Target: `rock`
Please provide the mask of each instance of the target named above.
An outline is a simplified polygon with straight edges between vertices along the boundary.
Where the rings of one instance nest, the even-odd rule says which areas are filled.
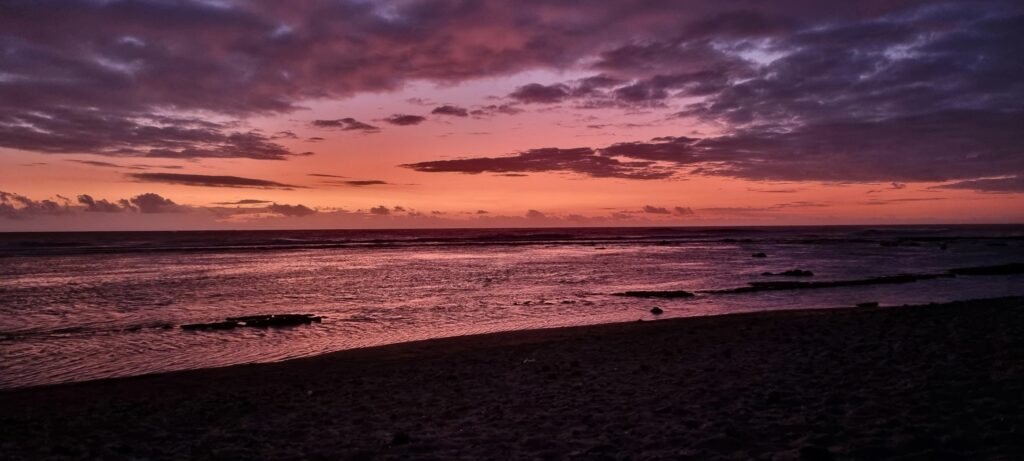
[[[767,256],[767,254],[762,252],[756,252],[758,253],[753,253],[751,256],[755,258],[766,258]]]
[[[272,327],[292,326],[308,324],[315,322],[320,324],[322,317],[311,314],[270,314],[268,315],[261,315],[234,317],[230,317],[221,322],[186,324],[180,326],[185,330],[226,330],[238,327],[257,327],[261,328]]]
[[[953,277],[956,275],[948,273],[943,274],[910,274],[876,277],[864,279],[826,281],[816,281],[812,282],[792,281],[749,282],[748,286],[721,290],[709,291],[711,293],[721,294],[726,293],[743,293],[767,291],[802,289],[812,289],[855,286],[892,284],[901,284],[933,279]]]
[[[310,314],[272,314],[268,315],[260,315],[236,317],[230,317],[226,321],[239,323],[248,327],[263,327],[292,326],[308,324],[315,322],[320,323],[323,318]]]
[[[886,247],[918,247],[922,246],[921,243],[912,240],[904,239],[900,239],[895,241],[884,241],[880,243],[881,246]]]
[[[664,312],[661,308],[657,307],[653,307],[650,311],[651,314],[658,315],[662,314]]]
[[[407,433],[403,432],[396,432],[393,436],[391,442],[392,445],[404,445],[410,443],[412,439]]]
[[[812,446],[806,446],[800,449],[800,460],[805,461],[831,461],[835,459],[834,455],[827,449],[823,447],[810,445]]]
[[[960,275],[1005,275],[1020,274],[1024,273],[1024,263],[1011,263],[1001,265],[958,268],[949,270],[949,274]]]
[[[673,290],[669,291],[627,291],[622,293],[618,293],[615,295],[622,296],[644,298],[661,298],[665,299],[680,298],[690,298],[695,296],[693,293],[681,290]]]
[[[856,307],[865,308],[869,308],[878,307],[880,303],[876,302],[862,302],[864,303],[860,303],[856,304]]]
[[[782,272],[777,273],[769,272],[764,272],[760,275],[765,276],[779,276],[802,277],[807,277],[815,275],[812,271],[797,269],[793,270],[789,270]]]
[[[223,322],[200,323],[180,325],[183,330],[226,330],[235,328],[239,326],[237,322],[231,321],[225,321]]]

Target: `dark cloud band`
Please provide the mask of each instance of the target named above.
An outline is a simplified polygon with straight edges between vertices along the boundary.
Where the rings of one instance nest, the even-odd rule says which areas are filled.
[[[274,189],[282,189],[287,190],[302,187],[272,181],[234,176],[224,176],[189,174],[161,173],[134,173],[127,176],[141,182],[152,182],[191,186],[212,187],[253,188]]]

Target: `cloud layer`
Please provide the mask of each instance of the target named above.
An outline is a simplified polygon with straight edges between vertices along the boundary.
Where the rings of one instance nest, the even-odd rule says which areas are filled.
[[[319,212],[301,204],[291,205],[253,199],[245,199],[234,202],[218,203],[212,206],[181,205],[168,198],[155,193],[144,193],[129,198],[116,200],[98,199],[86,194],[81,194],[73,201],[65,197],[59,196],[54,199],[35,200],[18,194],[0,191],[0,218],[19,221],[48,216],[67,216],[74,219],[77,213],[94,214],[122,214],[159,215],[172,213],[193,214],[205,214],[218,219],[282,217],[305,217]],[[234,205],[230,209],[222,205]]]
[[[427,172],[499,173],[572,172],[597,177],[656,179],[688,174],[717,175],[751,180],[830,181],[963,181],[949,187],[993,191],[1020,190],[1018,177],[1024,177],[1024,66],[1016,56],[1017,43],[1024,43],[1024,9],[1004,2],[946,2],[830,21],[754,10],[716,14],[683,28],[682,34],[629,43],[602,51],[590,66],[602,73],[586,79],[550,84],[533,83],[517,87],[508,98],[527,104],[571,103],[580,109],[628,106],[679,106],[675,116],[718,125],[723,134],[705,137],[667,136],[644,142],[629,142],[606,146],[537,148],[508,155],[421,162],[404,166]]]
[[[772,3],[704,1],[513,2],[312,0],[287,4],[271,1],[106,2],[41,0],[3,2],[0,12],[0,147],[44,153],[185,159],[226,158],[285,160],[308,153],[286,148],[287,131],[272,135],[246,127],[246,119],[298,111],[306,101],[340,99],[369,92],[394,91],[416,81],[450,84],[538,69],[583,71],[587,77],[564,81],[519,82],[479,108],[433,104],[432,115],[456,118],[515,113],[557,104],[572,109],[657,109],[676,118],[680,128],[654,140],[590,146],[537,146],[515,153],[483,152],[472,158],[416,162],[405,166],[424,172],[500,173],[572,172],[594,177],[652,180],[695,174],[751,179],[831,181],[956,181],[949,188],[1015,192],[1024,173],[1024,72],[1018,50],[1024,39],[1024,8],[1017,2],[996,0],[931,2],[922,0],[835,2],[784,0]],[[312,120],[313,127],[374,134],[380,128],[352,117]],[[134,175],[135,179],[226,187],[209,179]],[[422,123],[423,116],[398,114],[383,120],[398,127]],[[685,129],[696,121],[716,127],[714,135],[696,135]],[[269,180],[249,187],[289,187]]]

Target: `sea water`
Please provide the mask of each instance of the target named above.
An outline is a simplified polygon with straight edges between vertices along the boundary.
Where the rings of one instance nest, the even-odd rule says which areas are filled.
[[[850,280],[901,274],[942,273],[952,268],[1024,262],[1024,226],[910,226],[902,227],[678,228],[207,232],[151,232],[0,234],[0,387],[16,387],[294,358],[339,350],[415,340],[499,331],[783,309],[845,307],[869,301],[891,306],[1024,294],[1024,275],[960,276],[909,283],[729,294],[707,292],[746,286],[749,282],[786,280],[817,281]],[[285,328],[240,328],[210,331],[182,331],[181,324],[222,321],[227,317],[271,313],[309,313],[325,317],[321,323]],[[616,295],[629,290],[687,290],[697,295],[686,299],[640,299]],[[814,277],[794,279],[761,274],[795,269],[812,270]],[[656,305],[665,312],[658,317],[648,312]]]

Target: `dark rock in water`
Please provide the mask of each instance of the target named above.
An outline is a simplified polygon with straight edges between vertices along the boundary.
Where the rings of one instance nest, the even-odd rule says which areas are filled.
[[[618,293],[615,295],[622,296],[644,298],[661,298],[665,299],[680,298],[690,298],[695,296],[693,293],[681,290],[676,290],[672,291],[627,291],[623,293]]]
[[[226,321],[240,323],[244,326],[251,327],[294,326],[308,324],[315,322],[320,323],[323,318],[310,314],[272,314],[268,315],[260,315],[236,317],[228,318]]]
[[[709,291],[709,293],[723,294],[728,293],[743,293],[780,290],[809,289],[855,286],[910,283],[915,281],[954,277],[954,274],[910,274],[876,277],[864,279],[828,281],[817,281],[813,282],[791,281],[750,282],[749,286],[722,290]]]
[[[860,303],[856,304],[856,307],[865,308],[869,308],[878,307],[880,303],[876,302],[862,302],[864,303]]]
[[[896,241],[884,241],[880,243],[881,246],[886,247],[901,247],[899,246],[908,247],[920,247],[921,245],[920,243],[912,240],[901,239]]]
[[[231,321],[225,321],[223,322],[200,323],[192,324],[185,324],[180,326],[184,330],[223,330],[232,329],[239,326],[237,322]]]
[[[957,268],[949,270],[949,273],[957,275],[1001,275],[1024,274],[1024,263],[1012,263],[993,266],[985,266],[961,268]]]
[[[270,314],[268,315],[260,315],[236,317],[231,317],[221,322],[186,324],[180,327],[185,330],[223,330],[232,329],[238,327],[271,327],[294,326],[308,324],[315,322],[319,323],[322,321],[322,317],[311,314]]]
[[[404,445],[410,443],[412,439],[407,433],[403,432],[398,432],[393,435],[391,442],[392,445]]]
[[[835,456],[827,449],[823,447],[810,445],[812,446],[806,446],[800,449],[800,461],[831,461],[835,459]]]
[[[789,270],[782,272],[776,273],[768,272],[764,272],[760,275],[765,276],[780,276],[803,277],[807,277],[815,275],[812,271],[797,269],[793,270]]]
[[[755,258],[766,258],[767,256],[767,254],[762,252],[757,252],[759,253],[753,253],[751,256]]]
[[[653,307],[650,311],[651,314],[658,315],[662,314],[664,312],[661,308],[657,307]]]

